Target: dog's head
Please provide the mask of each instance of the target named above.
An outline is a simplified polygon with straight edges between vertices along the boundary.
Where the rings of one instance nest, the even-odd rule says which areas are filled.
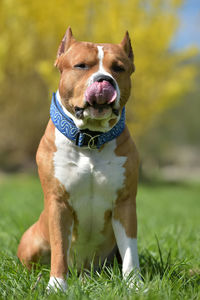
[[[128,32],[126,32],[125,36],[120,44],[100,44],[88,42],[82,42],[76,41],[72,34],[70,26],[66,32],[64,37],[59,47],[55,64],[61,72],[61,76],[59,86],[59,92],[62,104],[73,119],[76,125],[81,129],[88,129],[94,131],[100,131],[104,132],[110,130],[118,121],[120,117],[122,109],[128,99],[130,94],[131,84],[130,76],[134,70],[133,55],[131,44]]]

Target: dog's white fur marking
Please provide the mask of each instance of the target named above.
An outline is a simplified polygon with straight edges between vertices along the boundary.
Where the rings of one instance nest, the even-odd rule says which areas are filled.
[[[55,128],[55,143],[57,150],[54,155],[54,167],[55,177],[63,184],[70,196],[69,201],[76,213],[78,221],[78,239],[74,244],[72,240],[72,252],[77,253],[77,265],[79,265],[85,260],[91,261],[97,248],[105,243],[105,237],[102,233],[104,226],[104,215],[107,210],[112,210],[115,201],[117,197],[117,191],[123,187],[125,178],[124,174],[125,170],[123,167],[127,157],[119,157],[115,155],[114,151],[116,147],[116,141],[114,140],[105,145],[101,152],[92,150],[79,148],[77,152],[77,147],[61,133]]]
[[[47,289],[47,293],[55,292],[59,290],[63,291],[64,293],[67,289],[67,283],[65,279],[64,281],[64,279],[51,276],[46,289]]]
[[[103,67],[103,59],[104,55],[103,46],[97,46],[98,50],[99,65],[99,70],[97,71],[104,73],[102,72],[106,72]]]
[[[135,281],[140,280],[139,270],[139,262],[137,246],[137,239],[135,238],[131,238],[127,237],[126,233],[124,228],[119,221],[112,218],[112,223],[117,243],[122,259],[122,270],[124,278],[126,278],[130,273],[130,272],[134,270],[136,276]]]

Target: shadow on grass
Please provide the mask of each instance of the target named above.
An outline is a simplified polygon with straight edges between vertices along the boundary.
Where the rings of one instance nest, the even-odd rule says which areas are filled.
[[[198,286],[200,283],[200,271],[196,269],[192,270],[190,264],[185,260],[180,261],[173,257],[171,249],[167,252],[164,253],[161,247],[157,236],[155,236],[156,241],[157,245],[157,252],[152,252],[146,249],[139,255],[140,261],[141,274],[144,279],[147,283],[151,281],[157,280],[158,278],[162,281],[168,282],[175,283],[179,282],[181,287],[186,288],[189,286]],[[121,260],[117,259],[120,257],[115,257],[112,263],[106,262],[98,268],[96,270],[92,265],[90,270],[82,270],[81,274],[77,272],[76,267],[70,270],[71,276],[80,277],[84,274],[90,278],[103,277],[110,281],[114,278],[122,280],[122,267]]]

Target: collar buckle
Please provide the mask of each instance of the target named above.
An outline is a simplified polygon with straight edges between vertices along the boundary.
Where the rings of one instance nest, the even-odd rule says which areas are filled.
[[[91,136],[91,137],[88,143],[88,148],[92,150],[94,150],[98,149],[97,143],[98,141],[98,137],[101,135],[94,135],[96,136]],[[97,141],[94,140],[97,139]]]
[[[83,148],[87,148],[93,150],[98,149],[97,142],[98,144],[98,137],[100,136],[99,134],[94,136],[90,135],[89,133],[83,132],[78,132],[76,136],[76,140],[75,142],[76,146],[79,146]]]

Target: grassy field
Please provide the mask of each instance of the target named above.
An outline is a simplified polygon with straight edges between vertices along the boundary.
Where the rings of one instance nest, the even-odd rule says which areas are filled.
[[[42,193],[38,177],[27,175],[0,177],[0,252],[0,299],[83,299],[170,299],[200,299],[200,261],[199,257],[200,247],[200,184],[173,184],[155,183],[151,185],[140,185],[138,195],[137,204],[139,226],[138,241],[141,269],[144,280],[144,286],[137,292],[128,288],[121,276],[120,269],[116,264],[113,269],[104,268],[98,273],[83,274],[80,278],[76,275],[76,270],[72,270],[68,280],[68,290],[66,295],[61,294],[46,296],[45,289],[49,276],[49,268],[39,266],[35,271],[29,272],[21,266],[16,257],[17,246],[20,238],[25,229],[36,220],[43,206]],[[36,286],[37,276],[41,275],[40,280]]]

